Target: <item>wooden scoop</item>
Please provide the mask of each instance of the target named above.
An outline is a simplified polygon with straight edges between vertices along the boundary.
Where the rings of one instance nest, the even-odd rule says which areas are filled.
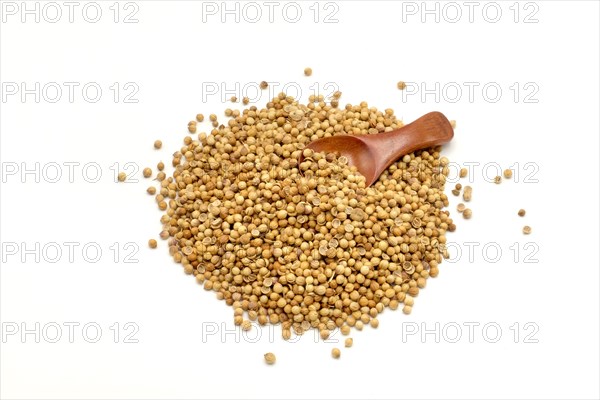
[[[306,147],[316,152],[336,152],[348,159],[348,164],[355,166],[366,179],[366,185],[370,186],[377,180],[382,172],[403,155],[419,150],[447,143],[454,137],[453,129],[447,118],[441,112],[431,112],[403,127],[393,131],[369,135],[354,136],[350,135],[340,135],[319,139],[311,143]]]

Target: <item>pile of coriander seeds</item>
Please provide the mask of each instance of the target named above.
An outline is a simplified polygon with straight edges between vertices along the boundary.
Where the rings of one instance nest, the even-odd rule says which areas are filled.
[[[156,200],[163,212],[161,238],[167,239],[171,256],[207,290],[212,290],[233,309],[235,324],[250,330],[254,320],[259,324],[281,324],[284,339],[316,327],[324,339],[336,327],[348,335],[352,326],[360,330],[367,324],[378,326],[377,316],[387,307],[410,313],[416,296],[426,285],[427,279],[438,275],[439,265],[447,255],[445,233],[456,229],[445,208],[449,201],[444,192],[449,163],[437,147],[406,155],[387,169],[376,183],[367,188],[363,177],[339,154],[314,153],[305,145],[319,138],[341,134],[365,135],[394,130],[404,125],[389,108],[382,112],[364,102],[338,108],[341,93],[337,91],[327,103],[323,96],[310,96],[308,104],[300,104],[297,100],[282,93],[260,108],[253,106],[240,110],[228,110],[224,122],[211,121],[214,129],[203,133],[193,124],[194,137],[186,136],[183,147],[173,155],[173,176],[161,172]]]

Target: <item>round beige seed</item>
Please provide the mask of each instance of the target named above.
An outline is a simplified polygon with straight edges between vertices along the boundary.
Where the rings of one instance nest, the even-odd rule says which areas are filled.
[[[270,352],[264,354],[264,358],[265,362],[269,365],[271,365],[275,364],[276,360],[276,356],[272,353]]]
[[[523,234],[528,235],[531,233],[531,227],[529,226],[524,226],[523,229]]]
[[[340,349],[336,348],[333,348],[331,352],[332,357],[335,359],[339,359],[341,355],[341,353]]]

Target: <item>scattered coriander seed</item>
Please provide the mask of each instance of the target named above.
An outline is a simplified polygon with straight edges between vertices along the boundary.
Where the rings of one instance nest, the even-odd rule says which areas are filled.
[[[331,352],[332,357],[335,359],[339,359],[341,355],[341,353],[340,349],[336,348],[333,348]]]
[[[456,189],[452,189],[451,192],[454,196],[459,196],[460,194],[460,190]]]
[[[529,226],[524,226],[523,229],[523,234],[527,235],[531,233],[531,227]]]
[[[197,129],[197,128],[196,124],[192,124],[188,125],[188,131],[191,133],[196,133]]]
[[[154,143],[154,148],[157,149],[161,149],[162,145],[162,141],[158,140],[157,139]]]
[[[503,174],[506,179],[508,179],[512,178],[513,174],[513,171],[510,169],[505,169],[503,173]]]
[[[406,87],[406,83],[403,81],[399,81],[397,84],[397,88],[400,90],[404,90]]]
[[[346,336],[346,335],[350,334],[350,326],[346,325],[343,325],[340,329],[341,333]]]
[[[232,96],[230,99],[230,100],[232,103],[236,103],[238,100],[236,96]]]
[[[312,74],[312,68],[308,67],[304,69],[304,72],[305,76],[311,76]]]
[[[267,89],[269,85],[268,84],[266,81],[262,81],[260,84],[260,88],[264,90],[265,89]]]
[[[274,364],[276,361],[276,357],[273,353],[269,352],[264,354],[264,359],[267,364],[270,365]]]
[[[466,208],[465,204],[461,203],[460,202],[457,206],[457,212],[462,213],[463,213]]]
[[[149,168],[147,167],[143,169],[143,175],[146,179],[147,178],[151,177],[152,173],[152,170]]]
[[[472,210],[468,208],[465,208],[462,214],[464,219],[470,219],[472,216]]]
[[[412,306],[405,305],[402,310],[404,314],[408,315],[409,314],[412,312]]]
[[[147,188],[147,193],[151,195],[154,195],[156,192],[156,188],[153,186],[151,186]]]
[[[461,168],[459,174],[460,178],[465,178],[466,176],[467,178],[468,172],[467,168]]]
[[[204,120],[204,115],[200,113],[201,114],[197,114],[196,116],[196,120],[199,122],[203,122]]]
[[[217,121],[217,115],[215,114],[210,114],[209,116],[209,120],[213,122]]]
[[[378,328],[379,324],[379,322],[377,318],[373,318],[370,320],[370,324],[372,328]]]
[[[348,348],[352,347],[353,343],[353,338],[346,338],[345,341],[345,347]]]
[[[125,172],[119,172],[117,177],[119,182],[124,182],[126,180],[127,176]]]
[[[461,190],[462,189],[462,185],[459,183],[458,182],[455,186],[456,191],[457,190]]]
[[[154,239],[150,239],[148,242],[149,247],[153,249],[157,247],[157,241]]]
[[[243,97],[242,102],[245,105],[249,104],[249,100],[250,101],[248,97]]]
[[[472,195],[472,187],[467,185],[467,186],[464,187],[463,196],[463,200],[467,202],[471,201]]]
[[[526,212],[524,209],[520,209],[518,212],[518,215],[521,217],[525,216]]]
[[[164,164],[162,161],[157,164],[157,168],[159,171],[163,171],[164,169]]]
[[[499,184],[500,184],[502,180],[501,176],[496,176],[494,179],[494,183]]]

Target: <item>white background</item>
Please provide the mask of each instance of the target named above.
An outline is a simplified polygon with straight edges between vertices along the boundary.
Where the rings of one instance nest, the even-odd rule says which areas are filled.
[[[103,12],[99,22],[89,24],[82,16],[83,1],[75,10],[73,23],[68,21],[68,8],[60,3],[63,18],[55,23],[5,12],[0,30],[2,98],[0,119],[2,172],[1,209],[2,262],[0,291],[2,327],[0,393],[3,398],[299,398],[599,398],[598,122],[599,12],[598,2],[498,2],[503,15],[493,24],[494,6],[478,3],[471,23],[465,3],[439,4],[440,20],[430,14],[421,22],[422,3],[339,1],[326,9],[322,2],[316,24],[313,2],[299,2],[303,14],[297,24],[284,20],[281,2],[269,23],[267,5],[257,2],[264,15],[258,24],[234,16],[204,15],[202,2],[135,1],[133,6],[121,5],[117,24],[111,2],[98,2]],[[416,300],[411,316],[387,310],[380,316],[380,328],[351,333],[355,344],[336,361],[329,356],[333,343],[316,343],[311,333],[296,343],[282,342],[279,329],[254,331],[262,337],[257,343],[236,334],[204,336],[213,327],[232,329],[232,310],[200,287],[171,260],[163,241],[157,250],[147,249],[147,239],[158,236],[160,213],[144,189],[150,184],[137,173],[138,183],[114,184],[114,163],[154,167],[181,146],[187,123],[197,112],[222,114],[229,105],[221,100],[224,91],[206,96],[207,83],[241,90],[265,79],[278,86],[301,87],[304,101],[316,84],[326,95],[330,81],[343,91],[342,103],[366,101],[382,109],[390,107],[407,122],[435,109],[458,121],[454,140],[443,152],[453,163],[480,162],[473,175],[473,218],[466,222],[454,211],[457,201],[452,195],[450,209],[459,229],[447,237],[454,245],[454,262],[443,262],[438,279],[431,279]],[[6,92],[23,81],[28,86],[77,82],[72,104],[65,85],[62,99],[52,104],[53,92],[23,98]],[[497,185],[485,181],[482,167],[494,162],[505,168],[518,163],[518,179]],[[399,79],[432,89],[439,83],[438,95],[403,94],[395,88]],[[104,91],[96,104],[82,97],[81,86],[95,81]],[[97,323],[103,334],[97,343],[88,343],[80,330],[85,323]],[[82,174],[82,165],[93,162],[101,166],[102,178],[89,184]],[[99,262],[85,261],[80,249],[91,242],[103,249]],[[37,323],[47,328],[46,336],[7,334],[13,327],[33,329]],[[125,83],[137,84],[136,103],[124,103]],[[125,263],[125,244],[137,243],[136,263]],[[55,253],[40,254],[57,242],[64,252],[59,262],[50,262]],[[137,325],[136,343],[125,343],[127,321]],[[278,356],[276,366],[265,366],[261,356],[270,350]],[[419,335],[424,323],[429,330],[440,324],[441,337]],[[22,250],[40,244],[39,262]],[[53,163],[62,165],[62,179],[53,184]],[[54,337],[53,322],[63,327],[59,343],[48,343]],[[32,168],[39,162],[40,176],[21,174],[22,167]],[[494,92],[481,93],[485,84],[503,89],[496,102]],[[79,162],[71,184],[65,162]],[[64,242],[78,242],[71,263]],[[80,323],[70,344],[67,322]],[[494,328],[482,333],[485,323],[503,329],[496,344]],[[451,344],[456,324],[462,327],[462,338]],[[478,323],[470,344],[466,323]],[[121,89],[116,104],[110,86],[117,82]],[[134,10],[137,23],[122,23],[125,16]],[[534,228],[530,237],[520,234],[524,223]],[[334,10],[337,23],[324,23],[325,16]],[[161,152],[151,148],[155,138],[165,143]],[[478,85],[471,100],[465,81]],[[309,79],[301,73],[307,65],[315,71]],[[470,260],[467,242],[478,244]],[[515,215],[520,207],[528,210],[525,219]],[[268,98],[264,92],[255,103],[263,106]],[[456,6],[463,16],[451,24]],[[114,323],[119,323],[119,335],[115,344]],[[121,250],[117,256],[110,248],[115,242]],[[48,20],[54,18],[54,11],[46,7]],[[460,99],[451,88],[462,87]],[[496,263],[494,250],[503,251]]]

